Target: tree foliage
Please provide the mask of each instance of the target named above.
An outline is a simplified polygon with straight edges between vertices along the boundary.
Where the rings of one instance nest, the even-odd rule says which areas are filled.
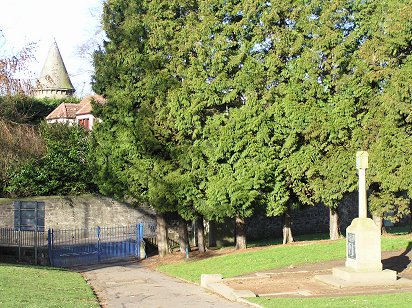
[[[412,179],[410,175],[411,167],[411,116],[412,40],[410,34],[412,27],[412,13],[409,9],[411,1],[383,1],[370,5],[371,18],[364,20],[363,26],[368,29],[369,39],[360,49],[359,54],[366,66],[364,70],[375,95],[369,103],[369,110],[368,115],[363,125],[369,133],[364,142],[364,146],[370,149],[370,154],[374,159],[374,163],[371,167],[371,176],[369,180],[370,196],[370,207],[373,212],[380,216],[390,213],[388,218],[396,222],[410,212]]]
[[[90,146],[89,137],[83,128],[75,126],[68,126],[64,124],[55,124],[51,125],[44,123],[41,127],[41,135],[44,140],[46,148],[46,152],[43,157],[29,160],[29,161],[11,172],[10,180],[6,189],[10,195],[19,197],[53,195],[67,195],[93,191],[93,186],[92,181],[93,175],[91,165],[89,164]]]
[[[206,219],[243,218],[251,216],[257,206],[264,206],[268,216],[288,215],[290,209],[322,203],[338,214],[339,202],[358,187],[354,156],[357,150],[370,151],[371,164],[369,181],[371,210],[379,215],[392,210],[400,217],[407,213],[411,189],[410,174],[411,50],[409,1],[312,1],[292,0],[276,2],[249,0],[240,1],[196,0],[177,1],[109,0],[104,5],[103,26],[107,38],[95,55],[94,90],[105,95],[110,103],[100,108],[99,115],[103,121],[97,128],[95,136],[97,179],[101,191],[114,195],[128,195],[151,204],[159,212],[177,212],[187,220],[202,214]]]
[[[33,86],[29,78],[21,78],[17,75],[23,73],[26,77],[28,74],[28,64],[34,59],[33,52],[36,45],[35,43],[28,43],[20,50],[13,54],[7,54],[3,52],[4,48],[0,54],[0,96],[6,95],[29,94],[33,90]],[[6,43],[6,40],[0,28],[0,47],[4,47]]]
[[[0,96],[0,118],[6,121],[20,124],[37,125],[62,102],[69,103],[77,103],[80,101],[76,98],[56,99],[48,99],[44,98],[40,99],[25,95],[10,95],[6,96]]]
[[[28,162],[26,161],[39,159],[45,154],[45,143],[39,131],[39,124],[54,108],[62,102],[62,99],[38,99],[25,95],[9,95],[7,96],[0,96],[0,136],[0,146],[2,153],[0,160],[0,195],[5,197],[6,193],[4,190],[10,180],[11,170],[17,169]],[[73,98],[68,101],[79,101]]]
[[[0,196],[4,196],[6,192],[4,190],[9,180],[9,171],[27,161],[27,160],[42,154],[44,150],[44,145],[35,127],[26,124],[32,124],[33,120],[42,117],[43,105],[39,104],[32,104],[35,100],[26,96],[32,89],[31,81],[28,78],[24,79],[19,78],[18,74],[28,75],[28,65],[33,59],[33,50],[36,44],[28,44],[16,53],[7,53],[6,48],[1,48],[0,53],[0,145],[1,152],[0,159]],[[6,46],[6,40],[0,28],[0,47]]]

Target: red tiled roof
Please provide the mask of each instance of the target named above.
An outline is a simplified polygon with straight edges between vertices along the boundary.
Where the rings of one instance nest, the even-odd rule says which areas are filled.
[[[71,119],[75,119],[77,115],[90,114],[92,110],[91,100],[93,100],[98,103],[102,104],[106,101],[102,96],[98,95],[90,95],[82,99],[79,104],[67,103],[62,103],[47,116],[46,119],[47,120],[62,118]]]
[[[46,117],[47,120],[61,118],[70,118],[74,119],[76,116],[76,112],[82,107],[78,104],[68,103],[62,103]]]
[[[82,99],[79,105],[81,105],[81,107],[76,113],[76,115],[79,115],[90,114],[92,110],[92,103],[91,105],[92,100],[99,104],[103,104],[105,101],[105,100],[102,96],[98,95],[94,95],[92,96],[88,96]]]

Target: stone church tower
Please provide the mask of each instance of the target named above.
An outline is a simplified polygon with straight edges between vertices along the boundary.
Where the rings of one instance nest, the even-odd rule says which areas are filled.
[[[56,42],[54,41],[49,50],[48,55],[43,67],[39,78],[37,84],[34,96],[38,98],[64,98],[73,95],[75,91],[68,74]]]

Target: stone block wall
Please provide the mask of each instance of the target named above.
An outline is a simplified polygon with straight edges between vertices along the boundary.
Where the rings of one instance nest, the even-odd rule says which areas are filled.
[[[294,235],[317,233],[329,233],[329,208],[321,204],[314,206],[309,206],[301,209],[291,210],[292,226],[292,231]],[[262,239],[282,237],[282,217],[265,217],[264,211],[257,211],[252,217],[247,220],[248,224],[247,232],[249,239]],[[358,192],[356,191],[349,194],[339,203],[338,208],[340,229],[342,234],[345,235],[346,229],[351,223],[354,218],[358,217]],[[370,212],[368,217],[371,217]]]
[[[329,228],[329,209],[322,205],[317,205],[291,211],[292,231],[294,235],[313,233],[319,233],[328,232]],[[251,218],[247,220],[247,232],[248,238],[252,240],[274,238],[282,238],[282,233],[283,222],[281,216],[275,217],[266,217],[264,211],[257,211]]]
[[[8,228],[13,228],[14,226],[14,216],[13,205],[12,200],[10,203],[8,199],[0,199],[0,229],[1,227]]]
[[[58,196],[27,198],[26,201],[45,201],[45,228],[64,229],[86,228],[100,226],[106,227],[133,225],[141,221],[156,223],[155,212],[148,207],[137,207],[130,204],[117,201],[106,197],[90,195],[80,195],[82,196],[62,197]],[[294,235],[314,233],[329,233],[329,208],[321,204],[316,206],[311,206],[301,209],[293,210],[291,214],[292,218],[292,231]],[[266,217],[263,209],[256,211],[252,217],[246,220],[247,224],[247,235],[249,240],[282,238],[282,217]],[[340,228],[343,235],[353,219],[357,217],[358,209],[357,192],[350,194],[339,204]],[[228,219],[225,223],[215,224],[216,241],[218,245],[224,245],[233,244],[234,234],[234,220]],[[0,227],[14,228],[13,199],[0,199]],[[176,239],[177,233],[177,226],[170,222],[169,234]],[[193,236],[193,229],[188,233]]]
[[[329,233],[329,208],[321,204],[314,206],[309,206],[301,209],[291,210],[292,226],[292,231],[294,235],[317,233]],[[282,237],[282,217],[265,217],[264,212],[258,212],[248,220],[248,227],[247,231],[250,239],[261,239]],[[339,205],[338,209],[340,222],[340,228],[343,235],[345,233],[346,228],[350,225],[352,220],[358,215],[358,208],[357,193],[352,193],[345,198]]]
[[[62,197],[58,196],[29,198],[25,199],[18,199],[24,201],[45,201],[45,229],[51,228],[56,229],[68,229],[87,228],[99,226],[103,226],[108,227],[134,225],[141,221],[150,222],[155,222],[154,211],[147,207],[137,207],[127,203],[121,202],[105,197],[90,195],[79,195],[81,196]],[[13,200],[9,199],[0,199],[0,227],[14,227]]]

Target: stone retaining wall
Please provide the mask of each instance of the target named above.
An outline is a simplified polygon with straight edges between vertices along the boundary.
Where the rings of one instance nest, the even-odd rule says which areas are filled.
[[[292,210],[291,213],[292,231],[294,235],[309,233],[317,233],[328,232],[329,224],[329,213],[327,208],[321,205],[313,207],[308,207],[304,209],[296,210]],[[281,216],[273,217],[266,217],[264,211],[257,211],[251,218],[247,219],[247,232],[248,240],[254,240],[274,238],[282,238],[282,233],[283,221]]]
[[[119,226],[134,225],[141,221],[155,221],[154,211],[147,207],[137,207],[127,203],[121,202],[105,197],[90,195],[83,195],[79,196],[63,197],[58,196],[44,197],[38,197],[23,199],[19,199],[19,201],[45,201],[45,229],[51,228],[58,229],[67,229],[86,228],[100,226],[110,227]],[[14,228],[13,200],[9,199],[0,199],[0,227]]]
[[[121,202],[105,197],[90,195],[83,195],[70,197],[39,197],[25,199],[29,201],[45,201],[45,228],[63,229],[86,228],[98,226],[120,226],[133,225],[141,221],[155,222],[155,213],[148,207],[139,207],[126,203]],[[329,208],[323,205],[317,205],[291,211],[293,235],[315,233],[329,233]],[[247,219],[247,235],[249,240],[276,238],[282,238],[282,217],[266,217],[264,211],[256,211],[251,218]],[[353,192],[339,204],[340,228],[343,235],[353,218],[357,217],[357,192]],[[234,235],[234,222],[229,218],[224,224],[216,224],[215,231],[218,245],[232,244]],[[13,200],[9,199],[0,199],[0,227],[14,228]],[[171,236],[176,233],[176,227],[172,222],[169,229]],[[193,233],[192,229],[189,234]]]
[[[321,204],[314,206],[309,206],[304,208],[292,210],[291,212],[292,228],[293,235],[317,233],[329,233],[329,208]],[[248,239],[282,238],[282,233],[283,222],[281,216],[275,217],[266,217],[264,211],[257,211],[252,217],[247,220],[248,225],[247,230]],[[339,210],[340,228],[343,235],[346,229],[354,218],[357,217],[357,194],[353,193],[346,197],[339,205]]]

